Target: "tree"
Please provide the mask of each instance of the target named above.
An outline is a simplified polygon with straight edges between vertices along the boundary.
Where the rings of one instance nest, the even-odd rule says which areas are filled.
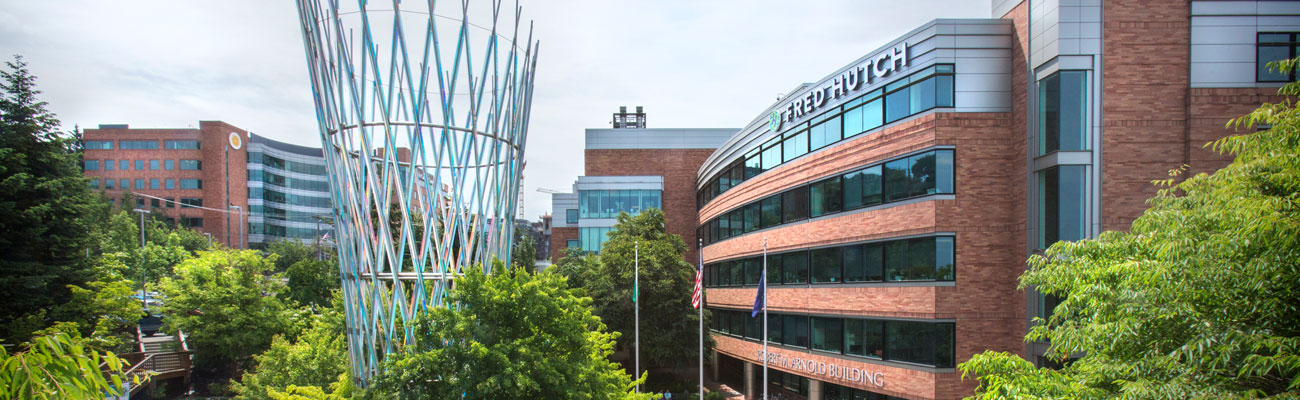
[[[599,399],[650,399],[652,395],[631,393],[634,383],[626,372],[608,359],[617,333],[606,332],[599,318],[592,314],[591,300],[568,288],[562,276],[554,274],[534,274],[497,265],[490,277],[475,267],[461,277],[449,295],[449,302],[457,306],[432,308],[415,321],[416,341],[401,352],[390,355],[383,372],[376,376],[366,395],[370,398],[440,399],[482,399],[515,398],[551,399],[570,398]]]
[[[286,239],[270,242],[266,248],[266,252],[270,255],[275,255],[272,258],[274,261],[275,272],[285,272],[292,266],[300,261],[317,259],[317,249],[296,240]]]
[[[340,390],[338,382],[351,382],[351,377],[347,375],[348,358],[341,292],[335,291],[332,296],[333,306],[321,308],[320,313],[313,316],[310,328],[294,341],[284,336],[276,336],[268,350],[254,357],[257,365],[253,371],[246,372],[234,388],[240,398],[257,399],[272,398],[274,393],[289,393],[315,388],[323,396]]]
[[[27,71],[27,65],[19,55],[0,74],[0,160],[0,255],[0,291],[8,295],[0,304],[0,325],[8,326],[21,320],[29,323],[42,320],[36,314],[41,310],[67,302],[72,295],[68,285],[84,285],[89,278],[86,251],[91,244],[85,220],[104,204],[90,191],[87,179],[82,176],[78,155],[72,149],[71,140],[60,135],[58,120],[36,96],[40,93],[35,87],[36,77]],[[21,342],[30,331],[6,338],[12,343]]]
[[[165,329],[171,335],[181,330],[185,331],[193,349],[195,361],[199,366],[223,368],[248,366],[252,356],[267,349],[275,335],[287,332],[292,322],[283,302],[274,295],[283,291],[284,286],[277,277],[268,276],[273,265],[254,250],[216,250],[199,252],[199,256],[187,260],[178,265],[173,278],[163,278],[159,285],[167,300],[163,308],[167,323]]]
[[[122,351],[130,351],[126,345],[133,341],[131,329],[143,314],[140,302],[132,297],[131,282],[121,274],[128,269],[122,261],[123,254],[119,253],[105,254],[94,262],[94,278],[83,286],[69,285],[69,290],[73,293],[69,302],[54,306],[49,314],[53,320],[71,324],[81,336],[86,337],[89,344],[99,349],[110,349]]]
[[[979,377],[979,398],[1295,398],[1300,395],[1300,297],[1297,255],[1300,251],[1300,126],[1300,110],[1291,98],[1300,94],[1300,83],[1289,83],[1278,92],[1289,98],[1277,104],[1265,104],[1247,116],[1230,121],[1229,127],[1252,131],[1257,126],[1272,126],[1264,131],[1221,139],[1211,143],[1214,149],[1236,155],[1232,164],[1212,174],[1198,174],[1175,184],[1179,170],[1149,202],[1150,208],[1133,223],[1129,232],[1104,232],[1096,239],[1054,244],[1042,255],[1032,257],[1020,285],[1065,298],[1047,320],[1037,320],[1027,339],[1051,342],[1047,356],[1059,360],[1083,354],[1059,370],[1036,368],[1013,354],[985,352],[960,365],[964,377]]]
[[[531,234],[528,230],[516,228],[514,248],[512,252],[512,268],[521,268],[529,272],[534,272],[535,268],[537,255],[536,242]]]
[[[23,346],[24,350],[11,355],[0,346],[0,398],[9,399],[104,399],[106,394],[121,395],[128,381],[137,386],[141,383],[138,376],[127,377],[123,370],[126,363],[110,352],[102,353],[87,345],[75,332],[71,333],[55,332],[38,337]]]
[[[584,284],[587,291],[593,298],[597,315],[614,331],[620,332],[619,345],[632,349],[634,337],[634,304],[632,300],[635,266],[639,247],[639,296],[641,321],[655,321],[641,324],[641,356],[643,363],[653,366],[680,366],[698,357],[697,346],[684,346],[683,343],[697,343],[699,339],[699,313],[690,303],[694,282],[695,267],[683,260],[686,247],[680,236],[668,233],[664,227],[665,217],[662,211],[651,208],[635,216],[621,212],[608,241],[602,245],[602,251],[597,259],[575,259],[567,255],[561,262],[560,272],[571,274]],[[712,348],[712,340],[706,336],[705,348]],[[582,265],[568,265],[580,260]]]
[[[306,259],[297,262],[289,267],[285,274],[288,280],[285,298],[304,306],[319,307],[328,306],[332,291],[341,289],[341,280],[339,272],[337,259],[322,261],[311,259]]]

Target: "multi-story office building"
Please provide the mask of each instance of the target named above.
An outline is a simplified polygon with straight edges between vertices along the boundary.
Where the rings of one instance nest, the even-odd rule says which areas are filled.
[[[307,242],[319,240],[332,230],[332,210],[329,184],[322,149],[301,146],[275,141],[252,134],[248,149],[248,164],[249,242],[260,245],[277,240],[290,239]]]
[[[769,390],[791,397],[815,399],[868,398],[949,399],[969,395],[977,382],[960,378],[956,365],[985,350],[1013,351],[1042,366],[1054,364],[1040,356],[1048,344],[1022,341],[1032,317],[1050,314],[1054,300],[1016,289],[1026,257],[1058,241],[1093,237],[1105,230],[1126,230],[1169,170],[1186,165],[1194,172],[1217,170],[1230,160],[1201,145],[1229,134],[1224,122],[1276,97],[1276,88],[1296,74],[1268,72],[1266,62],[1296,56],[1300,3],[1274,1],[994,0],[991,19],[938,20],[922,25],[773,104],[710,155],[697,174],[698,216],[716,349],[715,377],[754,396],[761,391],[763,358],[767,358]],[[749,317],[766,260],[768,286],[767,354],[762,354],[763,320]]]
[[[664,210],[667,231],[682,236],[689,249],[686,260],[696,260],[696,212],[693,187],[697,170],[722,142],[736,133],[737,129],[699,129],[645,128],[645,113],[638,108],[637,113],[628,113],[625,109],[614,115],[621,127],[613,129],[587,129],[585,133],[584,168],[585,175],[578,177],[571,193],[552,194],[553,219],[550,238],[551,256],[554,261],[561,258],[565,247],[580,248],[584,251],[598,253],[613,227],[620,212],[636,214],[645,209],[656,208]]]
[[[312,241],[332,230],[331,203],[321,150],[273,141],[220,121],[201,121],[198,129],[132,129],[126,125],[105,125],[84,131],[84,174],[90,178],[92,188],[104,191],[114,202],[131,192],[138,208],[145,208],[167,220],[211,235],[213,239],[235,248],[260,247],[273,240],[288,239]]]

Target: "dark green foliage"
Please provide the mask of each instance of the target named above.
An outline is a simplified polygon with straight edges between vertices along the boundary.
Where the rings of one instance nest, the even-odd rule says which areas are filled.
[[[21,57],[15,57],[0,74],[0,171],[0,255],[0,291],[8,296],[0,305],[0,326],[8,326],[20,320],[27,321],[18,325],[40,328],[49,324],[38,315],[40,311],[68,301],[72,295],[68,285],[83,285],[92,278],[88,263],[87,250],[92,244],[87,225],[92,215],[104,207],[98,196],[89,191],[87,180],[82,177],[78,154],[72,140],[58,133],[59,122],[44,102],[36,100],[35,77],[29,73]],[[11,344],[25,340],[31,330],[9,328],[6,338]]]
[[[289,267],[284,276],[288,279],[285,295],[286,298],[304,306],[322,307],[330,305],[331,291],[340,290],[341,282],[337,259],[322,261],[311,259],[305,259],[297,262]]]
[[[472,269],[456,281],[456,286],[449,296],[453,308],[435,308],[415,323],[417,343],[407,346],[403,352],[391,355],[385,364],[385,372],[375,377],[367,394],[368,398],[383,399],[646,399],[652,396],[631,394],[633,381],[618,365],[608,360],[616,333],[605,333],[603,324],[591,311],[591,300],[568,288],[561,276],[554,274],[534,274],[497,265],[492,276],[484,275],[479,268]]]
[[[516,229],[514,247],[512,253],[512,267],[523,269],[531,273],[535,271],[535,267],[537,254],[537,244],[532,235],[528,230],[520,229]]]

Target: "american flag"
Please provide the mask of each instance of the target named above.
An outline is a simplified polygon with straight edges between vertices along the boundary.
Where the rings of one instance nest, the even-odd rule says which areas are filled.
[[[693,308],[700,308],[702,296],[702,266],[697,266],[697,272],[691,302]]]

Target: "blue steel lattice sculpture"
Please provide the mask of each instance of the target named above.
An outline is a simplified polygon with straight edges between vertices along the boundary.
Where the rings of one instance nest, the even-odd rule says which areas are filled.
[[[503,12],[500,0],[478,10],[465,1],[448,6],[396,1],[372,5],[363,0],[347,6],[336,0],[296,0],[329,177],[347,325],[347,338],[353,375],[363,384],[380,369],[385,355],[414,340],[409,321],[428,307],[445,306],[445,294],[463,268],[480,264],[489,269],[493,257],[509,263],[517,202],[538,46],[530,37],[519,43],[520,9],[516,4]],[[470,24],[471,14],[490,20],[490,25]]]

